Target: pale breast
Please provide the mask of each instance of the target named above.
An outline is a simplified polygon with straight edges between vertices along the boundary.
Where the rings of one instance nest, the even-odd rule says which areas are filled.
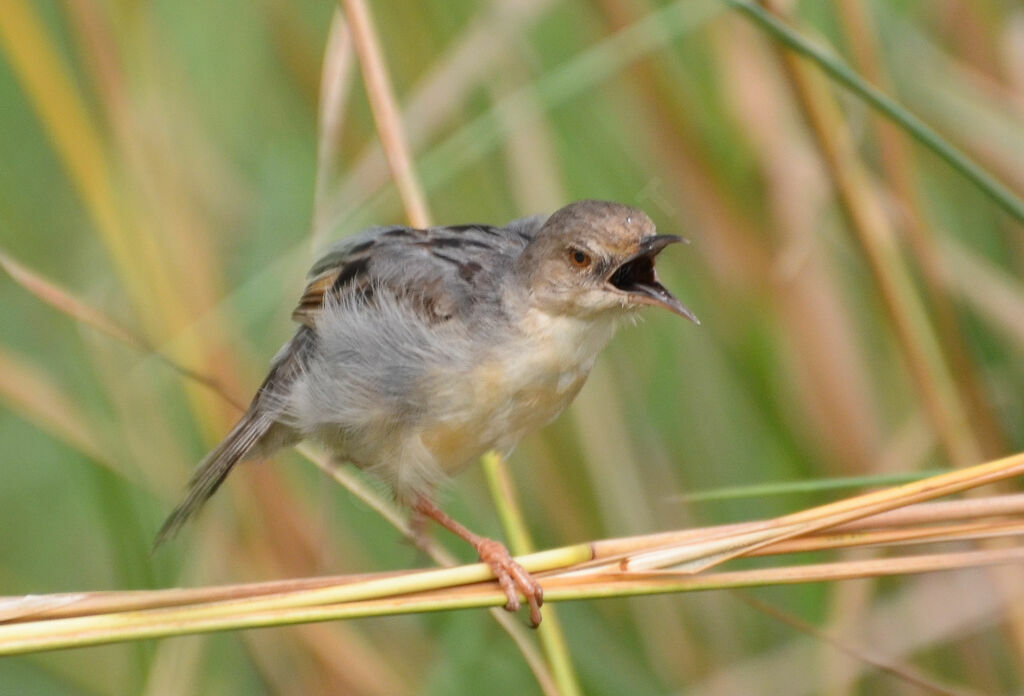
[[[470,463],[490,449],[506,452],[512,449],[522,437],[550,422],[575,398],[585,381],[598,354],[614,333],[615,323],[611,320],[589,321],[565,317],[555,317],[535,310],[526,316],[518,334],[487,353],[487,357],[460,378],[452,380],[436,396],[435,402],[444,416],[425,424],[420,438],[443,470],[450,474]]]

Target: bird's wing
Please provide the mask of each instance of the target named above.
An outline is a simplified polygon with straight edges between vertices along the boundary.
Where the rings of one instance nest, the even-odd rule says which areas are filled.
[[[326,302],[345,300],[372,302],[376,293],[386,292],[399,301],[408,303],[430,323],[446,321],[458,316],[465,318],[475,305],[494,294],[498,274],[506,272],[543,222],[543,217],[518,220],[501,227],[477,224],[419,229],[398,226],[365,230],[331,248],[311,269],[308,284],[292,316],[296,321],[314,329],[318,317]]]

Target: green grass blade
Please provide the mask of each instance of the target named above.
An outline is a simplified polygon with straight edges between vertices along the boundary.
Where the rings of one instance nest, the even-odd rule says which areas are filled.
[[[839,57],[826,48],[818,45],[795,30],[769,11],[752,2],[744,0],[724,0],[727,4],[751,18],[756,24],[791,50],[805,57],[820,67],[827,74],[902,128],[959,172],[1020,223],[1024,224],[1024,201],[1006,186],[973,161],[914,114],[868,82]]]
[[[775,482],[760,484],[718,488],[684,494],[673,499],[685,502],[702,502],[750,498],[758,498],[766,496],[816,492],[893,485],[914,481],[949,472],[951,469],[932,469],[930,470],[884,474],[797,481]]]

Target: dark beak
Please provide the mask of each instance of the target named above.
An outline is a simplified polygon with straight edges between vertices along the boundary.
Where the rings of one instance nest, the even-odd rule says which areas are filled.
[[[700,321],[693,312],[684,305],[663,286],[658,280],[654,265],[655,258],[666,246],[683,241],[681,237],[674,235],[656,235],[644,238],[637,252],[616,268],[606,281],[617,289],[628,294],[634,303],[661,306],[700,325]]]

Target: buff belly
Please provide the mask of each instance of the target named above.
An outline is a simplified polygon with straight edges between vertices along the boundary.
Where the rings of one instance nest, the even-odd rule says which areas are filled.
[[[578,394],[590,372],[597,355],[613,334],[615,326],[612,322],[587,322],[537,313],[526,318],[527,328],[518,338],[503,345],[471,370],[440,389],[435,404],[448,406],[434,411],[444,416],[424,425],[420,433],[420,441],[444,473],[453,474],[491,449],[506,454],[526,435],[544,426],[560,414]]]

